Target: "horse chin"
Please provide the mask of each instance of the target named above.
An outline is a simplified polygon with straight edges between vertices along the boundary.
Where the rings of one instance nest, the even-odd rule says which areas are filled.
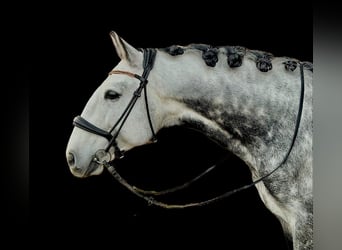
[[[100,175],[103,171],[104,167],[102,164],[99,164],[95,162],[91,162],[89,165],[87,170],[85,171],[84,176],[85,177],[96,175]]]
[[[85,171],[80,172],[72,169],[70,169],[73,176],[80,178],[84,178],[95,175],[99,175],[103,172],[104,166],[100,164],[98,164],[94,162],[92,162]]]

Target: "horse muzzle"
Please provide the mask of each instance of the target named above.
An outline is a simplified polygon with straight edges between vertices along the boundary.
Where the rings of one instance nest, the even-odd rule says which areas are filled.
[[[92,157],[89,164],[84,166],[77,161],[77,156],[76,154],[72,152],[68,152],[67,155],[67,159],[70,170],[75,177],[84,178],[93,175],[98,175],[102,173],[104,163],[113,160],[110,153],[105,151],[106,150],[101,149],[96,152]]]
[[[92,175],[98,175],[102,173],[104,164],[111,161],[111,154],[108,152],[102,149],[101,149],[97,151],[93,157],[89,165],[84,174],[84,178],[85,177]]]

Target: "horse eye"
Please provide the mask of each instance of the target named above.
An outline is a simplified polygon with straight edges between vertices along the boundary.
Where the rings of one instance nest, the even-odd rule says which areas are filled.
[[[107,99],[113,100],[117,99],[122,95],[118,93],[117,92],[112,90],[107,90],[109,91],[106,91],[104,98]]]

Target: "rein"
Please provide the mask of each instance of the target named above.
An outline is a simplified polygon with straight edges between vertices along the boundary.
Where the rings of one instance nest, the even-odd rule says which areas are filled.
[[[156,54],[156,49],[145,49],[143,55],[144,55],[143,62],[143,74],[140,76],[127,71],[115,70],[109,72],[109,75],[116,74],[123,74],[138,79],[140,82],[139,86],[134,93],[129,103],[119,118],[109,132],[95,126],[80,116],[76,117],[73,122],[74,126],[106,138],[109,142],[105,150],[101,149],[96,153],[92,161],[104,166],[115,179],[134,194],[148,202],[148,204],[170,209],[176,209],[207,205],[230,196],[238,192],[254,186],[271,175],[281,167],[287,160],[293,148],[299,130],[303,107],[304,99],[304,76],[303,67],[304,63],[300,63],[300,68],[301,90],[298,110],[294,132],[290,146],[283,159],[274,169],[262,177],[248,184],[236,189],[224,193],[216,197],[204,201],[182,204],[169,204],[156,200],[153,196],[163,195],[181,190],[189,186],[213,170],[218,165],[215,164],[191,180],[181,185],[169,189],[158,191],[141,189],[130,184],[118,173],[114,165],[109,163],[109,161],[102,160],[97,156],[103,153],[108,154],[109,148],[114,147],[114,151],[115,157],[119,159],[123,157],[123,152],[118,146],[116,140],[122,128],[135,105],[136,101],[141,97],[141,92],[144,91],[144,96],[146,112],[152,135],[152,141],[156,142],[156,135],[153,127],[148,104],[147,90],[148,76],[153,67]]]
[[[282,161],[280,162],[278,166],[268,173],[262,177],[248,184],[241,187],[224,193],[220,195],[210,199],[204,201],[188,203],[184,204],[170,204],[156,200],[153,196],[158,196],[163,195],[181,190],[189,186],[193,183],[200,179],[207,174],[217,167],[217,164],[212,166],[193,179],[181,185],[169,189],[158,191],[150,190],[146,190],[138,188],[128,183],[117,171],[114,164],[110,164],[107,162],[98,162],[99,164],[103,164],[116,180],[134,194],[139,197],[145,200],[149,205],[153,205],[169,209],[178,209],[183,208],[204,206],[223,199],[228,197],[236,193],[254,186],[268,177],[278,170],[287,160],[293,148],[298,132],[300,124],[302,114],[304,99],[304,78],[303,65],[301,62],[300,66],[301,90],[300,94],[299,107],[296,119],[295,130],[291,142],[290,146]]]

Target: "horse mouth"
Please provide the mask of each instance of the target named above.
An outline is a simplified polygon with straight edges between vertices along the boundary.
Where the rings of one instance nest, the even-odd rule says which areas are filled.
[[[99,175],[103,172],[103,168],[104,168],[103,164],[97,163],[99,162],[91,161],[88,167],[85,172],[84,171],[83,177],[86,177],[94,175]]]

